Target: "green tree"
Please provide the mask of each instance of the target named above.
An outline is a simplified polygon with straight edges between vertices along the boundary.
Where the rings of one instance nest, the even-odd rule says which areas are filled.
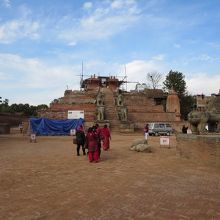
[[[4,100],[2,104],[0,104],[0,111],[5,112],[16,113],[20,113],[26,116],[37,116],[37,111],[40,110],[44,109],[48,109],[48,106],[44,104],[39,105],[37,106],[33,106],[26,103],[27,104],[17,104],[15,103],[10,106],[8,104],[7,99],[6,102]]]
[[[185,77],[182,72],[174,71],[170,70],[170,71],[166,77],[165,81],[163,82],[164,86],[164,89],[167,90],[174,89],[178,94],[180,98],[186,94],[186,86]]]
[[[182,96],[180,100],[180,109],[181,117],[182,119],[187,120],[188,114],[189,112],[193,110],[193,106],[194,106],[196,102],[195,97],[194,97],[191,95],[187,95],[189,94]]]
[[[0,97],[0,112],[8,112],[9,110],[9,100],[8,99],[4,99],[2,102],[2,97]]]
[[[170,71],[166,77],[165,81],[163,82],[164,86],[164,89],[167,90],[174,89],[177,93],[179,97],[180,101],[180,108],[181,118],[185,120],[187,120],[187,116],[190,111],[191,111],[194,104],[195,104],[195,100],[192,95],[188,95],[188,93],[186,89],[187,88],[186,86],[185,77],[182,72],[174,71],[170,70]]]
[[[45,104],[41,104],[37,106],[37,110],[44,110],[48,109],[48,106]]]

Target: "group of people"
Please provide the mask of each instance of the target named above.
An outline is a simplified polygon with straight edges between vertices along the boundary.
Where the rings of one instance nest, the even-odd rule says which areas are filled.
[[[98,162],[100,158],[101,152],[101,148],[106,151],[109,149],[110,145],[111,136],[110,131],[107,125],[105,124],[103,128],[99,128],[99,124],[97,124],[93,126],[88,128],[87,132],[85,132],[83,127],[81,124],[76,130],[76,141],[77,149],[76,147],[77,152],[77,156],[80,156],[80,148],[82,148],[83,154],[84,155],[86,155],[86,149],[88,150],[87,154],[90,162]]]

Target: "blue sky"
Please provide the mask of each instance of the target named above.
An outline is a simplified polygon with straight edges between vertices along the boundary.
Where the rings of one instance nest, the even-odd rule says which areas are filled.
[[[148,72],[159,72],[165,77],[170,69],[184,73],[187,85],[187,89],[191,95],[218,93],[220,86],[220,0],[214,0],[118,0],[81,1],[63,0],[40,0],[36,1],[12,0],[0,0],[0,95],[3,99],[8,98],[10,103],[49,104],[53,99],[62,97],[65,89],[79,89],[82,60],[84,64],[84,74],[89,76],[93,74],[107,76],[124,76],[126,70],[128,81],[144,83]],[[128,88],[132,89],[135,85],[130,83]]]

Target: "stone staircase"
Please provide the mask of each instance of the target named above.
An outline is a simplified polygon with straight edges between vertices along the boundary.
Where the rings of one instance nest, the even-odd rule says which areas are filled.
[[[111,132],[112,131],[119,131],[120,129],[120,125],[121,123],[119,119],[118,118],[117,109],[116,111],[115,103],[113,95],[113,92],[108,88],[102,88],[101,91],[104,95],[105,111],[105,119],[109,121],[110,125]]]

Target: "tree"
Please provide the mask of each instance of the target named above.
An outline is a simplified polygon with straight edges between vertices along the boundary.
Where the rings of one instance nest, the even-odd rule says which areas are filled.
[[[2,104],[0,104],[0,111],[3,112],[17,113],[21,113],[22,115],[29,116],[37,116],[37,111],[40,110],[44,109],[48,109],[48,106],[44,104],[39,105],[37,106],[33,106],[26,103],[27,104],[17,104],[15,103],[9,106],[8,103],[8,99],[4,100]]]
[[[194,97],[191,95],[185,94],[187,95],[182,96],[180,100],[180,108],[181,118],[185,120],[187,120],[188,114],[189,112],[193,110],[193,106],[194,106],[196,102],[195,97]]]
[[[41,104],[37,106],[37,110],[44,110],[48,109],[48,106],[45,104]]]
[[[187,120],[187,116],[190,111],[191,111],[194,104],[195,104],[195,100],[192,95],[188,95],[186,88],[185,76],[181,72],[175,71],[170,70],[170,71],[166,77],[166,79],[163,83],[164,85],[164,89],[168,90],[173,89],[176,91],[179,97],[180,101],[180,108],[181,118],[185,120]]]
[[[165,81],[163,82],[164,86],[164,89],[168,90],[173,89],[177,92],[180,98],[186,94],[186,86],[185,77],[182,72],[174,71],[170,70],[170,71],[166,77]]]
[[[9,100],[8,99],[4,99],[2,102],[2,97],[0,97],[0,111],[3,112],[8,112],[9,107],[8,103],[9,105]]]
[[[6,98],[3,102],[5,106],[8,106],[9,102],[8,98],[7,100]]]
[[[147,73],[147,79],[148,85],[150,88],[157,89],[160,85],[160,83],[162,79],[162,74],[161,74],[157,72],[149,72],[151,73]]]

